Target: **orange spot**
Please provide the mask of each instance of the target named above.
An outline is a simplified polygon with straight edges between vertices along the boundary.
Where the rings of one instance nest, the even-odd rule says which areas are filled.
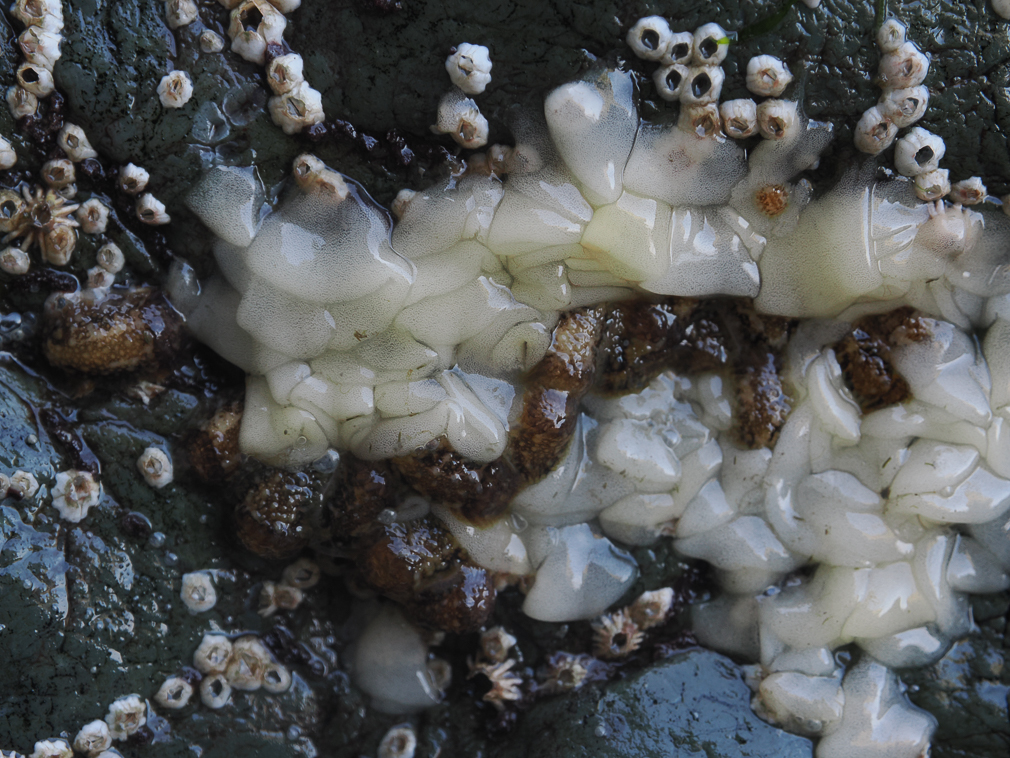
[[[789,198],[789,193],[787,188],[782,185],[771,185],[762,188],[757,191],[755,195],[756,202],[761,211],[766,215],[773,218],[783,213],[788,206]]]

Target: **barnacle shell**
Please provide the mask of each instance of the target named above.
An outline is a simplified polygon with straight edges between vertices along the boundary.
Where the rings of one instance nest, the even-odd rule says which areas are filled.
[[[661,16],[648,16],[638,20],[627,33],[626,42],[638,58],[657,62],[669,53],[673,40],[673,33],[666,19]]]

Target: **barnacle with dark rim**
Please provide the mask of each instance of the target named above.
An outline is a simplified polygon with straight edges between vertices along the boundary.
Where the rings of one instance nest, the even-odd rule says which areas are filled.
[[[22,187],[20,196],[15,190],[0,190],[0,233],[4,233],[3,245],[22,238],[21,249],[28,251],[33,245],[40,249],[45,260],[55,265],[66,265],[76,246],[78,221],[72,215],[79,206],[52,189],[35,188],[34,194],[26,187]]]

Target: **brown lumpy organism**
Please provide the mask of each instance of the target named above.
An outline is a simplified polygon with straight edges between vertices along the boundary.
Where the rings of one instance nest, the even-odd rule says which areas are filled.
[[[868,316],[854,322],[849,333],[833,346],[845,380],[865,414],[908,399],[911,393],[908,383],[894,367],[891,350],[896,343],[920,341],[928,337],[931,332],[911,307],[903,307],[887,313]]]
[[[308,545],[315,514],[319,514],[322,504],[321,484],[317,476],[307,472],[292,472],[275,469],[251,487],[235,511],[235,525],[238,538],[245,547],[258,556],[270,559],[291,558]]]
[[[51,365],[64,369],[94,375],[103,375],[171,365],[179,354],[184,341],[183,320],[168,302],[160,290],[150,287],[123,288],[108,290],[87,290],[72,294],[54,293],[47,302],[43,323],[43,350]]]
[[[190,461],[197,474],[205,483],[216,483],[228,478],[235,473],[244,458],[239,448],[239,434],[242,415],[241,404],[233,403],[220,408],[190,437],[187,449]]]

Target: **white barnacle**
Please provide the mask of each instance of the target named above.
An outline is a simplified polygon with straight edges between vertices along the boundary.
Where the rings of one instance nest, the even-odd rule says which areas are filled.
[[[885,21],[879,28],[877,32],[876,39],[878,46],[883,53],[889,53],[897,51],[906,40],[906,28],[904,24],[896,19],[890,18]]]
[[[14,119],[18,120],[26,116],[33,115],[37,112],[38,106],[38,101],[37,97],[20,86],[16,86],[9,87],[6,94],[6,100],[11,114]]]
[[[75,181],[76,175],[73,161],[63,158],[48,161],[42,166],[41,173],[41,177],[46,185],[55,189],[59,189],[67,187]]]
[[[232,41],[232,51],[249,61],[263,66],[267,45],[281,45],[286,24],[286,19],[275,7],[265,0],[244,0],[231,11],[228,33]]]
[[[28,758],[72,758],[73,752],[70,746],[65,740],[59,739],[53,739],[51,740],[42,740],[35,743],[33,751]]]
[[[143,168],[129,162],[127,165],[120,168],[117,184],[120,190],[128,194],[139,194],[145,189],[149,181],[150,177],[149,173]]]
[[[102,494],[102,489],[101,485],[90,472],[77,470],[67,470],[56,474],[55,481],[52,491],[53,498],[52,503],[64,520],[73,523],[78,523],[87,516],[88,510],[99,502]]]
[[[319,582],[321,575],[319,566],[314,560],[307,558],[301,558],[285,568],[282,575],[283,582],[289,586],[303,590],[313,587]]]
[[[192,684],[182,677],[172,676],[165,680],[154,697],[155,701],[163,707],[173,710],[181,709],[188,704],[194,692]]]
[[[300,589],[281,583],[277,583],[270,581],[265,581],[261,590],[259,599],[260,605],[258,612],[260,616],[265,618],[271,615],[278,609],[293,610],[299,606],[304,597],[303,593]]]
[[[347,198],[349,190],[343,178],[339,173],[328,167],[317,157],[309,153],[305,153],[295,159],[292,166],[292,174],[297,185],[305,192],[321,191],[339,202]]]
[[[180,70],[175,70],[164,76],[160,81],[157,90],[161,104],[166,108],[182,108],[193,96],[193,85],[188,73]]]
[[[270,662],[263,671],[262,682],[263,689],[273,694],[278,694],[286,691],[291,687],[292,677],[290,671],[282,665],[275,662]]]
[[[602,616],[592,624],[594,644],[593,651],[598,658],[611,659],[625,657],[639,648],[643,640],[644,636],[635,622],[625,611],[619,610],[612,614]]]
[[[194,667],[203,674],[212,674],[223,673],[232,654],[233,645],[230,639],[223,634],[205,633],[201,642],[194,653],[193,660]]]
[[[794,101],[767,99],[757,106],[757,118],[758,128],[763,138],[774,140],[790,140],[799,134],[800,128],[797,105]]]
[[[166,18],[169,27],[173,29],[188,25],[198,18],[198,11],[196,3],[192,0],[166,0],[164,5]]]
[[[225,676],[232,688],[245,691],[254,691],[260,688],[263,684],[264,675],[267,669],[273,662],[270,654],[257,636],[247,635],[240,638],[234,642],[232,655],[225,670]]]
[[[467,94],[473,95],[482,93],[491,79],[492,64],[487,47],[465,42],[456,46],[446,60],[445,67],[453,84]]]
[[[399,191],[392,202],[390,208],[393,215],[396,219],[402,219],[405,213],[407,208],[418,193],[410,189],[404,188]]]
[[[87,270],[87,284],[88,288],[95,290],[107,289],[115,283],[115,274],[111,273],[100,266],[95,266]]]
[[[54,229],[46,234],[42,240],[42,254],[45,261],[57,266],[67,265],[75,249],[77,241],[76,228],[78,222],[74,221],[72,226],[66,223],[56,225]]]
[[[217,597],[210,573],[205,571],[197,571],[184,574],[181,581],[181,596],[184,603],[191,613],[197,613],[209,610],[216,604]]]
[[[39,489],[39,484],[36,478],[32,473],[18,469],[10,478],[9,488],[17,499],[27,499],[33,497]]]
[[[30,93],[41,98],[47,98],[55,89],[55,84],[51,70],[26,61],[17,68],[16,77],[18,85]]]
[[[507,632],[502,626],[496,626],[481,633],[480,642],[482,655],[489,661],[496,663],[504,662],[508,656],[509,651],[514,647],[517,641],[516,637]]]
[[[925,201],[933,201],[938,200],[950,192],[949,173],[947,169],[936,169],[931,171],[916,175],[914,179],[914,189],[916,196]]]
[[[648,629],[664,622],[672,609],[675,596],[672,588],[667,587],[645,592],[641,595],[628,607],[627,612],[631,619],[642,630]]]
[[[91,198],[80,205],[76,211],[75,215],[83,231],[89,234],[101,234],[106,231],[109,215],[109,210],[101,201],[96,198]]]
[[[652,61],[658,61],[668,54],[673,41],[673,33],[666,19],[661,16],[647,16],[639,19],[627,33],[626,41],[636,56],[642,59]]]
[[[284,14],[287,14],[297,9],[301,4],[301,0],[269,0],[272,5],[279,11]]]
[[[174,473],[172,460],[164,450],[153,446],[145,449],[137,461],[137,467],[148,485],[159,490],[173,481]]]
[[[145,193],[141,195],[136,204],[136,214],[138,219],[145,224],[154,225],[162,225],[167,224],[172,220],[166,210],[165,205],[150,193]]]
[[[893,51],[885,54],[881,59],[878,71],[877,83],[884,89],[901,89],[921,85],[928,73],[929,63],[929,58],[919,50],[913,42],[904,42]]]
[[[59,33],[63,26],[63,19],[61,3],[57,0],[17,0],[10,6],[10,14],[29,27],[39,27]]]
[[[677,125],[679,129],[692,134],[702,139],[722,139],[722,133],[721,117],[718,106],[714,103],[710,103],[703,105],[682,105],[679,113]]]
[[[720,113],[723,123],[723,128],[727,136],[737,139],[744,139],[752,136],[758,132],[757,115],[757,104],[751,99],[734,99],[720,104]]]
[[[660,97],[665,100],[673,102],[679,100],[688,80],[689,70],[687,66],[679,63],[672,63],[656,70],[653,75],[653,82]]]
[[[892,121],[899,129],[908,127],[922,118],[928,105],[929,97],[928,88],[922,85],[901,89],[885,90],[878,102],[878,107],[884,115]]]
[[[879,106],[873,106],[863,113],[856,127],[854,141],[856,148],[862,152],[872,155],[878,154],[893,143],[898,130],[893,121],[884,114]]]
[[[136,693],[119,698],[110,705],[105,720],[109,728],[113,740],[121,741],[138,731],[147,722],[147,704]]]
[[[306,127],[319,123],[326,117],[322,107],[321,93],[309,86],[307,82],[303,82],[284,94],[271,97],[268,103],[268,108],[274,123],[282,128],[285,134],[296,134]]]
[[[125,263],[125,257],[118,245],[109,241],[99,249],[96,255],[96,261],[98,265],[107,271],[113,274],[117,273],[122,270]]]
[[[59,33],[38,27],[28,27],[18,38],[20,48],[27,62],[52,71],[57,60],[61,57],[60,44],[62,38]]]
[[[224,47],[224,39],[218,34],[211,30],[204,30],[199,37],[199,44],[201,52],[209,54],[221,52]]]
[[[14,166],[17,162],[17,154],[8,140],[0,135],[0,170],[7,170]]]
[[[698,28],[694,33],[693,56],[694,62],[699,65],[715,66],[721,64],[728,52],[729,40],[727,33],[722,27],[715,23],[707,23]]]
[[[6,247],[0,254],[0,269],[8,274],[17,276],[25,274],[30,270],[30,258],[27,252],[17,247]]]
[[[689,32],[677,32],[672,34],[670,47],[667,53],[662,57],[661,62],[664,66],[675,63],[683,65],[689,65],[694,55],[694,35]]]
[[[71,161],[76,163],[87,159],[96,158],[98,155],[91,145],[83,129],[78,125],[66,123],[60,131],[57,138],[57,143]]]
[[[945,153],[945,144],[942,138],[920,127],[914,127],[899,139],[895,147],[895,153],[894,160],[897,171],[904,176],[915,176],[936,170]]]
[[[207,707],[213,709],[219,709],[227,705],[230,700],[232,688],[223,674],[219,673],[214,674],[206,677],[201,681],[200,688],[200,694],[202,703]]]
[[[73,745],[74,750],[91,758],[95,758],[101,753],[109,749],[112,744],[112,736],[108,725],[104,720],[98,719],[83,726],[75,737]]]
[[[270,63],[267,69],[267,82],[274,94],[280,95],[290,91],[305,81],[303,71],[304,65],[302,56],[296,53],[291,53],[274,58]]]
[[[484,146],[487,142],[489,128],[487,120],[480,112],[476,104],[472,99],[464,97],[460,90],[453,90],[442,97],[438,107],[437,122],[433,129],[437,133],[449,134],[462,147],[472,149]]]
[[[693,66],[688,69],[687,78],[680,92],[680,102],[689,105],[702,105],[717,102],[719,98],[725,77],[721,67]]]
[[[417,738],[412,726],[408,724],[402,724],[390,728],[380,741],[377,754],[378,758],[414,758],[417,745]]]
[[[950,201],[956,204],[967,205],[975,205],[983,202],[987,194],[987,190],[980,177],[974,176],[955,183],[951,186],[949,197]]]
[[[785,63],[778,58],[770,55],[760,55],[749,59],[746,71],[746,85],[748,90],[757,95],[764,96],[779,97],[794,78]]]

